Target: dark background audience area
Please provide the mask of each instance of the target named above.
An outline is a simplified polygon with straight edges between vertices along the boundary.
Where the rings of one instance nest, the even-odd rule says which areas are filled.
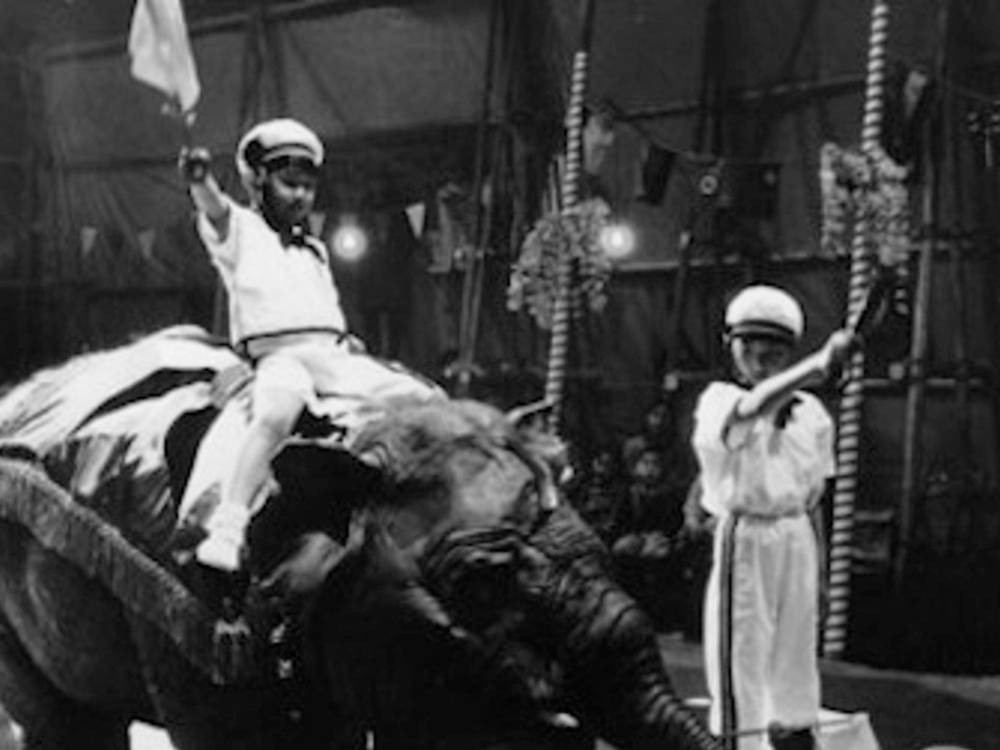
[[[607,440],[592,446],[577,446],[573,458],[574,475],[567,488],[569,500],[608,545],[619,581],[653,619],[658,630],[696,641],[700,638],[702,597],[711,557],[711,530],[699,502],[696,464],[686,431],[680,426],[669,401],[660,400],[650,406],[636,432],[622,439]]]

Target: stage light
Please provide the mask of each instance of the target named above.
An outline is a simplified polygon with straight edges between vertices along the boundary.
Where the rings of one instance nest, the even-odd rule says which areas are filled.
[[[348,216],[342,218],[332,234],[331,245],[336,256],[341,259],[348,261],[357,261],[366,254],[369,244],[368,235],[358,223],[356,219]]]
[[[607,225],[601,230],[598,241],[601,247],[608,256],[613,259],[622,259],[632,254],[636,246],[636,235],[634,230],[630,225],[623,223],[613,223]]]

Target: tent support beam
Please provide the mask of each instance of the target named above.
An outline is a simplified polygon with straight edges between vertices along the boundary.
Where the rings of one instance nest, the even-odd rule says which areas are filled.
[[[766,100],[772,105],[776,99],[802,99],[804,104],[811,99],[850,93],[865,87],[866,81],[865,76],[853,75],[834,76],[818,81],[792,81],[763,88],[748,89],[741,92],[732,92],[730,101],[735,104],[751,105],[757,102]],[[621,112],[620,119],[624,122],[634,122],[665,119],[672,117],[690,115],[698,112],[705,106],[702,100],[682,100],[664,104],[660,106],[636,108]]]
[[[492,118],[495,89],[497,81],[498,48],[502,48],[500,36],[504,35],[502,20],[502,5],[500,0],[492,0],[488,28],[488,43],[484,70],[480,120],[477,126],[472,196],[475,207],[475,222],[472,240],[474,244],[472,257],[468,261],[463,278],[458,340],[459,365],[457,393],[460,397],[469,397],[475,354],[476,331],[478,324],[478,310],[481,300],[486,248],[488,242],[492,204],[488,207],[484,206],[483,193],[489,178],[487,174],[488,170],[496,167],[495,160],[487,158],[491,138],[490,125]],[[507,60],[500,60],[500,65],[504,66]]]
[[[391,5],[384,0],[300,0],[296,2],[284,2],[269,8],[267,17],[271,20],[293,21],[315,15],[334,14],[344,14],[360,10]],[[70,61],[90,57],[121,53],[127,49],[127,34],[98,40],[61,45],[50,50],[44,56],[44,62]],[[195,21],[187,23],[190,37],[222,31],[237,31],[244,27],[248,20],[255,12],[255,5],[249,5],[247,10]],[[394,7],[420,4],[424,0],[396,0],[390,4]]]
[[[898,543],[893,566],[894,584],[898,592],[903,586],[913,539],[914,509],[922,490],[921,482],[923,457],[922,429],[926,410],[926,377],[933,265],[937,242],[937,232],[941,182],[940,160],[942,155],[940,139],[943,120],[941,86],[932,92],[933,99],[924,147],[926,167],[922,207],[923,224],[926,229],[926,238],[921,247],[912,324],[909,381],[905,414],[902,488],[898,518]],[[946,0],[938,11],[939,36],[935,62],[935,74],[938,81],[946,80],[948,35],[950,2]]]

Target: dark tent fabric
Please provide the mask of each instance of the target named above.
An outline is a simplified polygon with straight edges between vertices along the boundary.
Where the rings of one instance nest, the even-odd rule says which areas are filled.
[[[822,142],[855,143],[859,138],[869,3],[744,1],[720,11],[716,3],[597,3],[589,86],[591,101],[610,100],[622,116],[601,176],[621,217],[636,226],[638,252],[622,264],[621,273],[667,274],[676,261],[678,238],[693,231],[692,261],[710,268],[721,256],[737,265],[762,254],[765,260],[820,257],[818,155]],[[192,39],[204,90],[192,138],[210,148],[238,194],[229,166],[233,144],[250,119],[290,111],[320,130],[332,149],[325,209],[374,199],[399,211],[411,202],[426,201],[448,178],[469,183],[477,146],[475,128],[482,113],[491,2],[307,4],[311,12],[292,13],[295,3],[271,3],[263,38],[255,35],[252,13],[211,21],[206,9],[192,4]],[[190,208],[171,166],[183,136],[177,122],[160,114],[163,96],[130,78],[123,43],[128,7],[106,16],[117,24],[72,41],[67,30],[48,32],[64,43],[41,56],[41,100],[49,173],[41,266],[51,284],[94,284],[119,290],[137,286],[207,290],[213,280],[188,225]],[[520,131],[537,146],[551,143],[534,131],[559,125],[554,100],[566,80],[568,55],[576,42],[579,2],[552,0],[545,14],[525,4],[516,44],[520,100],[495,106],[495,116],[510,122],[534,119]],[[698,180],[709,170],[722,169],[732,190],[751,196],[763,186],[746,176],[761,164],[777,165],[773,216],[746,216],[719,247],[719,206],[698,193]],[[888,55],[895,66],[929,65],[941,41],[936,3],[927,0],[892,7]],[[678,154],[661,205],[637,201],[645,157],[653,146]],[[807,313],[817,337],[843,317],[843,290],[830,288]],[[989,20],[993,5],[980,1],[951,22],[976,43],[959,52],[989,45],[990,36],[975,19]],[[941,193],[941,224],[986,218],[974,199],[956,207],[954,190]],[[506,356],[503,331],[512,325],[500,315],[501,330],[480,337],[485,360]],[[974,173],[972,142],[964,138],[950,154],[950,169]],[[630,349],[641,354],[624,368],[632,373],[655,367],[661,343]],[[697,344],[693,365],[714,365],[708,331],[687,337]],[[81,344],[92,336],[54,331],[56,351]],[[495,272],[501,276],[516,248],[500,236]],[[664,334],[663,316],[645,319],[645,339],[656,341]],[[63,24],[95,30],[97,22],[76,8]],[[973,359],[993,356],[990,342],[975,341]],[[433,361],[452,343],[443,342],[436,353],[419,353],[422,365]],[[544,342],[531,341],[520,356],[536,357]],[[640,406],[625,407],[620,422],[632,422]],[[550,13],[555,29],[545,30]]]
[[[557,75],[544,61],[545,35],[555,33],[548,15],[526,1],[510,4],[502,15],[513,43],[502,51],[511,67],[504,91],[491,85],[488,63],[493,3],[446,1],[397,6],[379,4],[323,14],[276,14],[263,25],[251,15],[242,21],[192,28],[192,44],[204,90],[190,134],[162,112],[163,95],[131,78],[121,40],[59,47],[43,56],[41,90],[50,189],[43,194],[46,231],[39,250],[46,280],[58,289],[55,303],[72,323],[54,324],[55,350],[101,345],[149,328],[157,314],[122,314],[127,306],[147,307],[142,293],[176,300],[160,310],[165,324],[178,315],[195,318],[210,309],[214,276],[192,231],[190,202],[175,175],[176,150],[187,140],[209,147],[227,187],[241,197],[231,162],[234,144],[251,121],[288,112],[311,125],[327,143],[330,153],[318,211],[329,214],[333,227],[337,212],[387,208],[400,213],[407,204],[434,200],[435,191],[449,181],[470,185],[484,106],[488,106],[489,129],[498,121],[513,123],[525,159],[543,163],[546,155],[533,156],[560,117]],[[438,358],[410,348],[406,353],[427,365]],[[521,165],[521,182],[531,178],[532,165]]]

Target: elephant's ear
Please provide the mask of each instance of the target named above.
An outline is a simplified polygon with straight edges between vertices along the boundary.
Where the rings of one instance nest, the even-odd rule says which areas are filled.
[[[566,443],[548,428],[548,420],[557,405],[554,400],[546,398],[536,402],[511,409],[503,417],[519,437],[535,454],[555,468],[566,464]]]
[[[347,541],[342,545],[323,532],[311,532],[302,536],[295,551],[272,571],[261,584],[262,591],[277,593],[285,596],[307,594],[317,590],[335,569],[342,566],[346,558],[359,553],[365,538],[364,529],[361,524],[352,521]]]
[[[372,441],[360,449],[353,451],[353,455],[360,461],[371,468],[383,473],[387,471],[391,465],[392,457],[388,445],[382,441]]]
[[[348,449],[359,461],[387,477],[392,477],[410,458],[415,448],[429,439],[420,437],[426,432],[424,424],[427,418],[422,410],[411,405],[405,407],[401,404],[399,408],[376,412],[378,414],[370,419],[354,434]]]
[[[518,431],[531,430],[543,428],[545,420],[549,418],[556,406],[556,402],[549,398],[543,398],[542,400],[510,409],[505,415],[505,419],[511,427]]]
[[[555,434],[548,430],[547,419],[558,404],[553,400],[547,398],[540,401],[512,409],[505,414],[505,419],[531,454],[540,460],[542,506],[550,511],[558,504],[558,486],[566,482],[570,475],[567,444]]]

